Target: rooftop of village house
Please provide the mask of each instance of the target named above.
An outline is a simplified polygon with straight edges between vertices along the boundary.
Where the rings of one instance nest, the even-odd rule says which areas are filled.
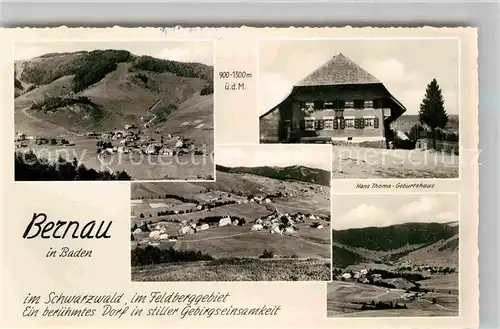
[[[297,87],[308,86],[331,85],[364,84],[378,84],[383,83],[366,71],[354,62],[341,53],[340,52],[296,84],[294,85]]]

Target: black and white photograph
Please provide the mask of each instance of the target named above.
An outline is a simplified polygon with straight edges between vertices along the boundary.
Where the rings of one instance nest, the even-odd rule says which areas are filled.
[[[455,193],[441,194],[374,194],[332,195],[332,214],[332,282],[327,284],[327,317],[408,317],[459,316],[459,196]]]
[[[333,157],[333,179],[386,178],[459,178],[459,90],[460,86],[459,65],[459,40],[455,38],[375,39],[357,39],[259,40],[259,134],[261,143],[326,143],[332,145]]]
[[[329,281],[331,277],[330,181],[331,153],[325,145],[296,146],[278,145],[257,145],[253,146],[218,146],[216,182],[133,182],[131,188],[131,271],[132,281]]]
[[[213,180],[215,170],[214,159],[214,104],[213,89],[214,49],[212,41],[193,41],[143,42],[61,42],[16,43],[14,47],[15,181],[98,180]]]

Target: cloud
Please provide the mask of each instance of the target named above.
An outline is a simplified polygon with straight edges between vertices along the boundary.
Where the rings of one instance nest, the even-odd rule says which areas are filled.
[[[362,204],[350,210],[346,213],[338,218],[339,219],[334,219],[335,222],[333,226],[337,229],[357,228],[373,226],[386,226],[391,224],[392,219],[392,214],[380,207],[372,204]]]
[[[431,212],[436,211],[440,204],[436,199],[428,196],[422,196],[418,201],[414,201],[400,207],[397,213],[404,218],[413,218],[415,217],[425,219],[424,217],[429,216]]]
[[[395,59],[386,59],[382,60],[368,59],[362,62],[362,65],[365,70],[369,72],[384,83],[388,84],[395,83],[410,82],[414,82],[418,80],[417,74],[414,72],[408,72],[406,69],[404,64],[399,61]]]
[[[333,215],[332,224],[332,228],[339,229],[360,228],[373,226],[380,227],[384,227],[412,222],[419,223],[439,222],[444,223],[450,222],[458,220],[457,209],[458,205],[456,196],[448,195],[401,195],[388,197],[383,195],[373,196],[373,201],[369,202],[359,203],[359,197],[345,196],[333,197],[332,210]]]
[[[158,53],[153,56],[155,57],[168,60],[184,62],[197,62],[202,63],[208,65],[213,65],[213,54],[212,47],[198,46],[194,45],[194,46],[183,48],[185,47],[165,48]]]
[[[279,53],[275,47],[266,47],[264,53],[261,49],[260,57],[265,59],[265,63],[260,62],[260,67],[259,88],[259,113],[262,114],[276,105],[288,95],[294,85],[318,68],[331,58],[331,54],[322,52],[308,52],[306,48],[299,52],[293,53]],[[281,67],[282,71],[275,72],[275,67]]]
[[[396,98],[402,102],[405,106],[407,110],[407,114],[417,114],[422,100],[425,96],[427,86],[427,82],[422,84],[419,84],[417,88],[408,89],[399,94],[395,94]],[[455,88],[446,88],[442,88],[443,91],[444,105],[448,113],[457,113],[458,111],[457,105],[458,99]]]
[[[260,83],[259,106],[259,113],[262,114],[270,109],[276,105],[281,101],[288,95],[291,90],[294,83],[278,75],[274,74],[267,74],[260,77]]]
[[[38,47],[23,45],[22,46],[18,46],[14,47],[14,59],[17,60],[28,60],[41,55],[45,53],[45,52],[42,48]]]
[[[458,113],[458,96],[456,93],[457,88],[448,88],[450,89],[443,90],[444,105],[447,112],[450,113]]]
[[[425,95],[425,85],[420,88],[414,89],[410,89],[403,91],[400,95],[395,95],[405,106],[407,110],[407,114],[417,114],[419,110],[421,102]]]
[[[437,220],[442,221],[452,221],[457,220],[457,216],[455,212],[448,211],[446,212],[441,212],[437,214],[434,218]]]

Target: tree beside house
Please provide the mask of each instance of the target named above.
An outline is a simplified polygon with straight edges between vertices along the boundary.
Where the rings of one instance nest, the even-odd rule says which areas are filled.
[[[427,86],[425,95],[420,105],[420,109],[418,114],[420,123],[429,127],[432,133],[433,147],[436,150],[436,128],[444,129],[448,121],[448,115],[446,112],[444,105],[444,100],[441,89],[438,84],[436,79],[434,78]]]

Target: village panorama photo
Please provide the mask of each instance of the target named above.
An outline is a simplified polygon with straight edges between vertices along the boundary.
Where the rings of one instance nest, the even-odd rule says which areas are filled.
[[[131,249],[132,281],[329,281],[331,277],[330,180],[331,152],[327,146],[321,145],[300,146],[292,145],[257,145],[253,146],[217,146],[216,182],[133,182],[131,186]]]
[[[332,282],[327,283],[327,317],[406,317],[459,316],[459,197],[457,193],[442,193],[440,194],[374,194],[332,195],[332,207],[335,211],[332,217]]]
[[[60,42],[16,43],[14,49],[14,61],[15,181],[85,180],[213,180],[215,170],[214,153],[213,41],[169,41],[165,42]]]
[[[259,41],[259,109],[260,143],[326,143],[332,145],[333,158],[332,179],[385,178],[459,178],[459,40],[452,38],[366,39],[310,39],[286,40],[264,39]]]

